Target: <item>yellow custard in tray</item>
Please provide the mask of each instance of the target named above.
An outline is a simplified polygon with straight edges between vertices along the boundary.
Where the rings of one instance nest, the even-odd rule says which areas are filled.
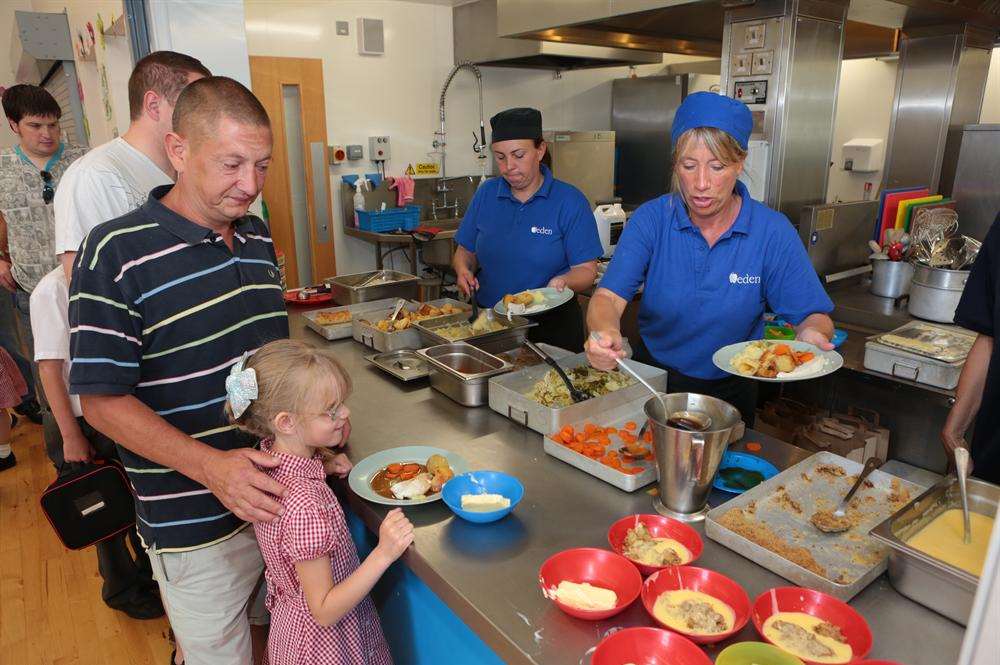
[[[654,604],[653,613],[658,620],[672,629],[682,633],[698,635],[713,635],[730,631],[735,623],[735,613],[729,605],[705,593],[692,590],[682,589],[665,592],[659,595]]]
[[[948,564],[966,571],[978,577],[982,571],[994,522],[994,519],[974,512],[970,512],[971,532],[971,543],[965,544],[963,540],[964,529],[963,511],[959,509],[948,509],[936,517],[906,542],[911,547]]]
[[[798,657],[815,663],[834,664],[849,663],[853,655],[852,649],[837,627],[818,618],[801,612],[779,612],[767,618],[762,627],[762,632],[767,639],[780,648]]]

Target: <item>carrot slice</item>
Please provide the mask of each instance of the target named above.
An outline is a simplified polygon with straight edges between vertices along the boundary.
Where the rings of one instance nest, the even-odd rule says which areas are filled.
[[[755,442],[748,442],[746,445],[746,449],[751,452],[759,452],[762,448],[762,444]]]
[[[387,470],[386,469],[385,476],[386,478],[391,480],[396,478],[400,475],[398,473],[394,473]]]
[[[778,344],[773,347],[773,353],[776,355],[791,355],[791,349],[788,345],[784,344]]]
[[[647,429],[642,438],[644,442],[648,443],[652,443],[653,438],[651,429]]]
[[[386,466],[386,470],[394,474],[398,474],[402,469],[403,464],[397,463],[393,463]]]
[[[403,472],[409,472],[418,473],[420,470],[420,465],[416,463],[408,463],[403,465]]]
[[[404,471],[400,474],[399,478],[404,481],[409,480],[413,478],[417,475],[417,471]]]
[[[624,429],[625,429],[629,431],[633,431],[637,428],[637,424],[635,422],[629,421],[624,424]]]
[[[815,356],[812,352],[805,352],[800,354],[797,359],[799,364],[811,361]]]

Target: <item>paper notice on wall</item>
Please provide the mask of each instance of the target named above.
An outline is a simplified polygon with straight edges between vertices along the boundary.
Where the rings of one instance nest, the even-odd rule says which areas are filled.
[[[416,163],[416,175],[421,176],[436,176],[440,174],[440,167],[438,163],[434,162],[427,163]]]

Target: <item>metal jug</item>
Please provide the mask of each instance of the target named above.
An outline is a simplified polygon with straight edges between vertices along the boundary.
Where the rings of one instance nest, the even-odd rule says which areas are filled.
[[[660,514],[686,521],[696,521],[704,519],[710,489],[733,430],[741,420],[739,411],[727,402],[708,396],[691,393],[664,394],[661,399],[651,398],[644,404],[644,411],[649,421],[653,439],[653,450],[658,472],[658,498],[654,500],[654,506]]]

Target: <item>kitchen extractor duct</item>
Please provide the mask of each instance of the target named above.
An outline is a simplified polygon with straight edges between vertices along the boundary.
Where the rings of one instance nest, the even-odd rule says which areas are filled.
[[[16,11],[10,47],[10,58],[15,70],[15,77],[18,82],[39,85],[57,63],[68,61],[72,63],[74,59],[73,45],[66,14],[58,13]]]
[[[480,0],[453,8],[454,57],[456,63],[467,61],[477,65],[560,70],[565,70],[662,63],[662,53],[654,53],[618,47],[589,46],[553,41],[541,41],[530,39],[511,39],[498,36],[497,0]]]

